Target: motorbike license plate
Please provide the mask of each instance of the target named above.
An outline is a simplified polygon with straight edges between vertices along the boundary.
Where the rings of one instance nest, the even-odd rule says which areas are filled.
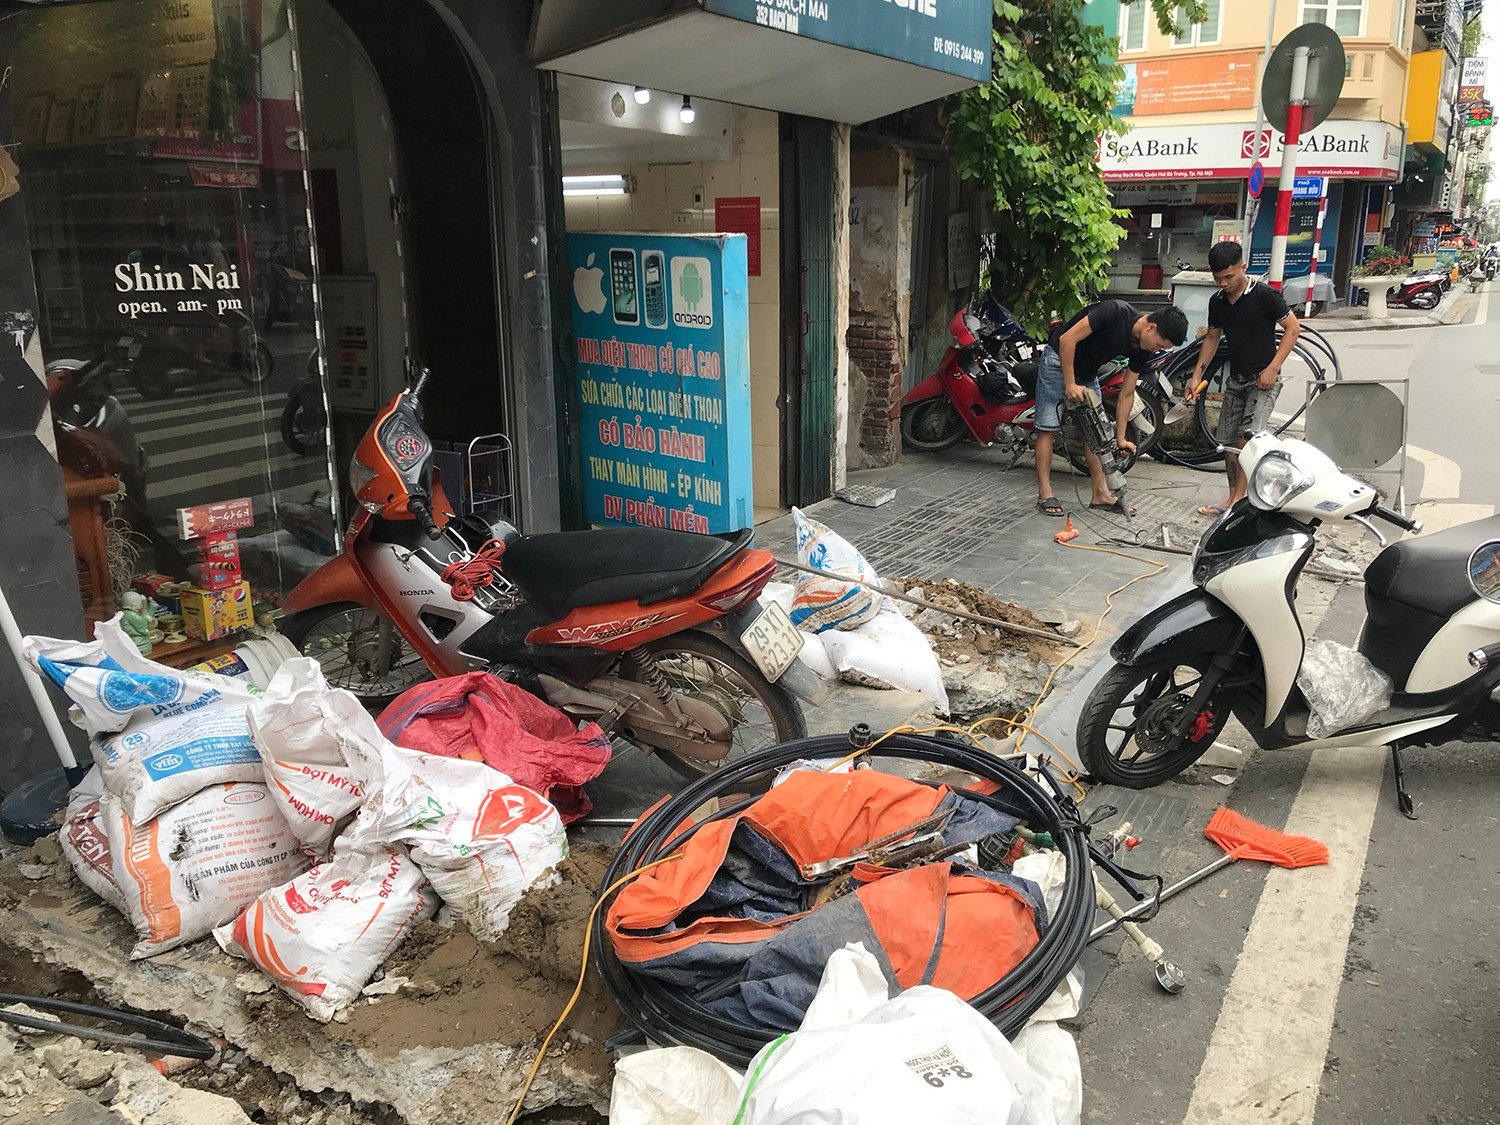
[[[792,623],[786,612],[780,605],[773,603],[767,606],[742,633],[741,640],[754,661],[769,682],[776,682],[794,662],[804,643],[803,635]]]

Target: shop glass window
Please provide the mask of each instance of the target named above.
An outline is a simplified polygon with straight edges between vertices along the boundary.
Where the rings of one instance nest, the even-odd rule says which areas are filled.
[[[16,152],[38,297],[40,339],[63,469],[69,482],[119,477],[124,497],[104,503],[111,534],[107,559],[79,561],[108,566],[115,595],[142,578],[212,586],[216,580],[178,526],[179,509],[248,498],[251,524],[238,532],[241,570],[257,609],[274,609],[299,580],[336,551],[336,496],[325,437],[326,400],[316,319],[318,277],[294,59],[295,22],[287,0],[108,0],[37,8],[6,16],[0,34],[18,143]],[[86,604],[100,594],[81,580]]]
[[[1305,1],[1302,8],[1302,22],[1322,23],[1332,27],[1341,37],[1358,37],[1363,34],[1364,0],[1322,0],[1314,2]]]
[[[1150,16],[1148,9],[1147,0],[1131,0],[1121,6],[1120,13],[1121,24],[1120,33],[1121,51],[1141,51],[1145,46],[1147,21]]]
[[[1177,9],[1174,16],[1178,26],[1185,29],[1183,34],[1174,36],[1174,46],[1183,47],[1217,44],[1220,40],[1221,0],[1205,0],[1205,20],[1196,24],[1188,24],[1186,15],[1182,9]]]

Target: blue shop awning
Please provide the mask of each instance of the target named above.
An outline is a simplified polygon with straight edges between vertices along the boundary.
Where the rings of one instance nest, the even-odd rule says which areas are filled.
[[[540,0],[533,26],[530,57],[543,69],[801,115],[857,124],[966,89],[989,78],[992,0],[675,0]]]

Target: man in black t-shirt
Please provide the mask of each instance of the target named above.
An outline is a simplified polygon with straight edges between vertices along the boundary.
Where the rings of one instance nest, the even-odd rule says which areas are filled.
[[[1050,471],[1055,432],[1060,429],[1065,408],[1084,400],[1087,389],[1100,393],[1100,380],[1128,368],[1116,407],[1117,442],[1122,449],[1134,450],[1126,432],[1134,402],[1136,378],[1155,352],[1181,344],[1187,336],[1187,317],[1173,305],[1145,316],[1125,301],[1110,299],[1087,306],[1066,323],[1055,327],[1039,364],[1034,419],[1039,496],[1036,507],[1044,514],[1061,518],[1065,512],[1050,488]],[[1122,502],[1111,492],[1097,454],[1085,448],[1092,487],[1090,507],[1128,514]]]
[[[1199,508],[1200,514],[1217,516],[1246,495],[1247,480],[1239,465],[1238,451],[1252,435],[1266,429],[1281,387],[1280,372],[1300,333],[1300,324],[1279,291],[1248,276],[1240,244],[1224,240],[1210,248],[1209,265],[1219,291],[1208,302],[1208,327],[1186,396],[1192,402],[1205,388],[1204,372],[1217,351],[1221,335],[1227,338],[1230,371],[1225,381],[1216,439],[1230,450],[1225,456],[1230,496],[1224,505],[1208,504]],[[1278,324],[1284,329],[1279,345],[1275,334]]]

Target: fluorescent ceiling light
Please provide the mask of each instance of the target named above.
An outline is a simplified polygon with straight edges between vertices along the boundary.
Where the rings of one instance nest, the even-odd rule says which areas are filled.
[[[623,195],[629,193],[632,187],[629,176],[624,174],[602,174],[598,175],[566,175],[562,177],[564,196],[574,196]]]

